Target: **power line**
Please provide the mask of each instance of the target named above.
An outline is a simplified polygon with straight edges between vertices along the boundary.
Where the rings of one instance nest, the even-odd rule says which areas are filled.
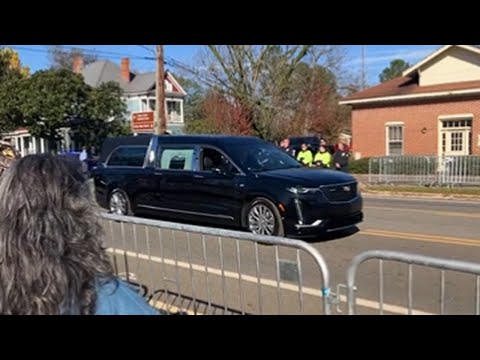
[[[64,47],[64,49],[71,50],[78,50],[90,55],[99,55],[105,58],[119,58],[128,57],[133,59],[142,60],[155,60],[155,57],[149,57],[129,54],[125,54],[98,50],[81,48],[69,47]],[[17,46],[8,46],[11,48],[17,50],[27,51],[31,52],[44,53],[48,54],[50,50],[46,49],[40,49],[32,48]]]
[[[67,46],[61,46],[65,49],[70,50],[78,50],[86,52],[96,53],[97,55],[104,54],[123,57],[137,58],[147,60],[156,60],[156,58],[152,57],[143,57],[141,56],[124,53],[116,52],[109,51],[96,49],[82,48]]]
[[[95,49],[71,47],[67,46],[63,46],[63,49],[68,50],[78,50],[90,55],[96,55],[108,59],[120,59],[126,57],[133,59],[139,60],[156,61],[156,57],[140,56],[131,54],[107,51]],[[165,56],[164,64],[187,72],[195,76],[207,84],[212,84],[211,79],[207,76],[203,74],[197,69],[170,56]],[[46,49],[33,48],[20,46],[8,46],[13,49],[38,53],[48,54],[50,50]],[[136,45],[144,49],[155,53],[155,51],[144,45]]]
[[[156,54],[155,50],[154,50],[150,48],[145,45],[136,45],[138,46],[156,55]]]

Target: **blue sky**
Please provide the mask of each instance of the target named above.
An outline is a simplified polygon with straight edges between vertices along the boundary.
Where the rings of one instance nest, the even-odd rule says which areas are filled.
[[[390,61],[399,58],[409,62],[414,63],[419,61],[440,47],[442,45],[366,45],[365,61],[369,86],[378,83],[378,76],[381,71],[389,65]],[[141,59],[141,57],[150,57],[154,55],[151,52],[139,45],[65,45],[93,50],[108,52],[108,54],[104,54],[112,60],[119,62],[121,57],[127,55],[132,57],[131,64],[132,68],[138,71],[153,71],[155,68],[155,61]],[[34,71],[48,67],[49,63],[46,51],[48,45],[12,45],[20,54],[21,60],[23,64],[28,66]],[[165,45],[165,55],[184,63],[194,65],[201,45]],[[353,72],[360,72],[361,64],[361,45],[345,45],[347,52],[346,65],[349,70]],[[153,50],[155,46],[145,46]]]

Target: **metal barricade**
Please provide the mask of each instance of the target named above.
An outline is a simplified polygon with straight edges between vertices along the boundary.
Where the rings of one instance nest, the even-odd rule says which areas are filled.
[[[125,217],[112,214],[102,214],[107,251],[111,254],[116,274],[123,274],[124,279],[141,287],[150,303],[158,308],[172,312],[182,311],[191,314],[330,314],[331,300],[329,270],[322,256],[313,246],[302,241],[278,237],[261,236],[245,232],[174,223],[133,217]]]
[[[403,264],[408,265],[408,289],[407,300],[408,304],[407,312],[408,316],[413,314],[413,293],[412,289],[413,279],[413,265],[417,265],[428,268],[432,268],[440,270],[440,293],[439,306],[441,315],[445,315],[445,271],[450,271],[475,275],[475,287],[474,314],[480,315],[480,264],[468,262],[437,258],[428,256],[390,251],[374,250],[365,252],[356,256],[352,261],[347,272],[347,290],[348,312],[350,316],[356,314],[356,287],[360,288],[356,283],[357,272],[360,265],[365,262],[374,259],[379,260],[379,285],[378,283],[379,295],[378,302],[380,315],[384,315],[384,261],[391,261]]]
[[[371,158],[369,161],[369,184],[406,184],[452,186],[473,186],[480,185],[480,156],[445,156],[441,157],[433,156],[391,156],[387,157]]]

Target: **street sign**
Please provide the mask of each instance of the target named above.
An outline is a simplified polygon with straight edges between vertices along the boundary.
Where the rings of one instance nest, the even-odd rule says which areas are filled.
[[[141,112],[133,113],[131,123],[133,133],[152,133],[154,129],[154,111],[148,111],[146,112]]]

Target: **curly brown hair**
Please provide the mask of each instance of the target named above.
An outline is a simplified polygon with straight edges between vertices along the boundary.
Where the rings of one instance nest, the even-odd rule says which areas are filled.
[[[104,282],[113,280],[113,272],[109,258],[102,246],[102,230],[87,182],[79,170],[79,164],[51,155],[43,154],[28,156],[16,161],[3,175],[0,181],[0,261],[0,314],[94,314],[96,309],[97,287]]]

